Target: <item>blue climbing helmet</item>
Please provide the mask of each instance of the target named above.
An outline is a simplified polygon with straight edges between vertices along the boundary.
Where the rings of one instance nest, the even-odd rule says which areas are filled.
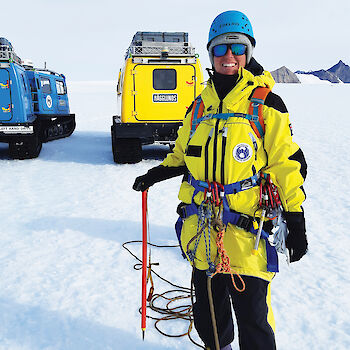
[[[244,13],[237,11],[225,11],[217,16],[212,23],[210,28],[208,42],[208,47],[212,40],[220,35],[228,33],[241,33],[247,35],[251,41],[254,48],[256,43],[254,36],[252,27],[250,21]]]
[[[213,64],[213,55],[212,51],[213,47],[219,44],[228,43],[241,43],[247,45],[247,62],[248,64],[252,56],[253,47],[255,47],[256,43],[254,36],[252,27],[250,22],[248,18],[244,13],[238,11],[234,11],[226,11],[218,15],[214,20],[210,28],[209,33],[207,48],[209,52],[209,56],[212,64]],[[236,35],[232,35],[233,32]]]

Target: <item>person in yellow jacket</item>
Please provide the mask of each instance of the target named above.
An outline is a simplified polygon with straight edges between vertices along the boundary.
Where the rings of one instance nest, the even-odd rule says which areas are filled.
[[[278,270],[276,252],[265,236],[258,242],[257,254],[252,254],[257,234],[256,224],[262,211],[259,206],[261,177],[267,175],[278,190],[288,231],[286,242],[291,262],[298,261],[307,251],[308,245],[306,235],[304,213],[301,205],[305,198],[303,183],[306,176],[306,163],[302,150],[292,141],[292,131],[287,109],[279,96],[269,91],[263,102],[262,113],[265,132],[260,136],[252,126],[251,120],[247,117],[254,92],[261,87],[271,90],[275,84],[271,74],[263,69],[252,56],[255,41],[251,24],[246,15],[238,11],[226,11],[215,18],[211,26],[207,48],[213,68],[208,84],[200,96],[188,110],[173,149],[161,165],[149,170],[147,174],[136,178],[133,188],[142,192],[157,182],[179,175],[185,174],[179,193],[180,205],[178,209],[181,219],[178,235],[183,252],[194,268],[193,279],[196,300],[193,306],[194,324],[207,349],[230,349],[234,334],[231,307],[232,302],[238,326],[240,350],[275,350],[274,321],[270,301],[270,282]],[[269,232],[271,228],[270,222],[264,222],[263,232]],[[216,199],[217,205],[211,205]]]

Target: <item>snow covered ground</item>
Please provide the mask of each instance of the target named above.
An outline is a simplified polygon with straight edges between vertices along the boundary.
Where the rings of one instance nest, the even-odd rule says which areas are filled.
[[[296,75],[301,83],[306,84],[332,84],[330,81],[324,80],[319,79],[317,76],[310,74],[296,74]],[[341,84],[343,83],[341,82],[340,82]]]
[[[111,117],[117,112],[114,82],[71,82],[69,86],[71,110],[77,116],[77,129],[71,137],[45,144],[38,160],[15,161],[8,158],[7,145],[0,145],[1,182],[0,189],[2,200],[0,219],[0,350],[123,350],[194,349],[187,338],[174,339],[162,337],[153,327],[153,322],[148,320],[145,341],[141,339],[139,308],[141,272],[133,269],[135,261],[121,246],[124,241],[141,239],[141,195],[131,189],[135,177],[146,172],[149,168],[159,164],[166,151],[163,147],[148,147],[144,151],[145,160],[135,165],[117,165],[113,163],[110,138]],[[309,165],[305,189],[308,195],[305,205],[310,251],[306,257],[288,267],[282,256],[281,271],[272,283],[272,301],[276,323],[276,337],[279,350],[350,350],[350,276],[349,272],[350,226],[350,206],[349,193],[350,163],[349,140],[350,120],[346,106],[350,93],[350,85],[316,84],[277,84],[274,91],[282,96],[290,112],[296,141],[302,146]],[[174,223],[176,219],[177,193],[180,177],[154,186],[149,192],[149,206],[151,241],[160,244],[175,243]],[[161,264],[154,268],[165,277],[178,284],[189,286],[190,269],[176,248],[160,249],[152,248],[153,260]],[[162,292],[170,287],[155,278],[156,292]],[[165,326],[170,333],[185,326],[175,322]],[[139,254],[141,248],[134,244],[130,249]],[[238,349],[237,339],[232,348]]]

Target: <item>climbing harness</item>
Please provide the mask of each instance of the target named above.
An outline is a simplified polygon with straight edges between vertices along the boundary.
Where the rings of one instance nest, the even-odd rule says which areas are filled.
[[[184,204],[178,210],[180,217],[177,223],[177,234],[179,239],[181,233],[182,223],[184,219],[192,215],[197,214],[198,218],[197,234],[188,242],[186,253],[190,261],[194,262],[201,235],[203,234],[205,238],[204,242],[208,242],[209,232],[213,220],[217,220],[221,221],[225,229],[229,223],[256,235],[258,232],[258,222],[256,216],[252,217],[248,215],[234,211],[229,207],[227,195],[234,194],[250,189],[261,184],[264,175],[259,172],[251,177],[238,182],[225,185],[200,181],[195,179],[190,174],[187,182],[194,187],[194,192],[192,198],[192,203],[188,205]],[[267,271],[274,272],[278,272],[278,259],[275,247],[270,244],[269,237],[269,233],[263,230],[261,225],[261,229],[260,236],[266,241],[267,263]],[[207,262],[209,266],[209,274],[213,274],[213,261],[209,261],[208,256],[210,245],[205,244],[206,250]],[[199,206],[194,202],[194,198],[199,192],[203,192],[205,196],[203,201]],[[219,236],[216,240],[218,243],[223,242],[223,235],[220,230],[218,231]],[[222,252],[223,248],[219,243],[218,249],[218,256],[222,257],[220,248]],[[193,249],[188,248],[195,239],[195,244]],[[214,203],[220,204],[216,209]]]

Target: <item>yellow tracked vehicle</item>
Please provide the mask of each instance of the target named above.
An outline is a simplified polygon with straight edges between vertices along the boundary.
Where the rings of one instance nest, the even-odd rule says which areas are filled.
[[[187,110],[196,96],[202,92],[203,75],[199,59],[194,48],[188,41],[188,33],[182,32],[136,32],[126,53],[124,68],[120,71],[117,89],[118,97],[121,101],[121,116],[113,116],[113,123],[111,129],[113,157],[116,163],[136,163],[142,160],[142,145],[157,143],[172,145],[177,137],[177,130],[181,125]]]

